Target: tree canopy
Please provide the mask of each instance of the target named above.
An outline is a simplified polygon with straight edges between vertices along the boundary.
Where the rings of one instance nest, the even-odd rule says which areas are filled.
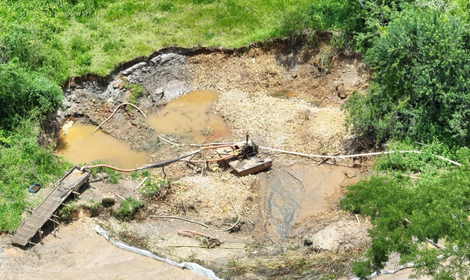
[[[457,16],[425,8],[412,7],[402,12],[390,22],[384,35],[376,39],[376,43],[366,52],[366,59],[374,73],[370,91],[367,95],[356,94],[346,105],[349,121],[356,133],[370,135],[380,141],[385,141],[391,137],[401,139],[408,137],[424,142],[431,141],[436,138],[451,145],[468,145],[470,141],[470,104],[470,25]]]

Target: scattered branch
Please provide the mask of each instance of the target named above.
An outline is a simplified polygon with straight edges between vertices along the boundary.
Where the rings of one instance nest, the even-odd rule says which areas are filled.
[[[228,198],[234,210],[237,215],[237,220],[233,225],[228,228],[224,229],[217,229],[210,226],[201,222],[196,221],[180,217],[176,216],[162,216],[150,215],[149,218],[153,218],[172,219],[176,219],[188,222],[197,224],[202,226],[206,228],[218,231],[229,231],[233,229],[239,223],[241,218],[232,201],[229,196]]]
[[[98,126],[93,132],[94,133],[105,123],[114,116],[114,115],[120,107],[126,105],[130,105],[137,109],[146,119],[147,117],[143,111],[135,105],[131,103],[123,103],[121,104],[115,108],[114,112]]]

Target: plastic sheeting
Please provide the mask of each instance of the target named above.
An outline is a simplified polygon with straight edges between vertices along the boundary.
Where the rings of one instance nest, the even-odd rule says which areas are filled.
[[[95,225],[94,228],[95,231],[116,247],[124,250],[128,251],[160,261],[164,263],[178,267],[182,269],[187,269],[200,275],[205,276],[212,280],[223,280],[220,278],[218,278],[212,270],[205,268],[195,263],[189,263],[187,262],[179,263],[157,256],[146,250],[136,248],[125,244],[120,242],[113,239],[108,236],[107,232],[98,225]]]

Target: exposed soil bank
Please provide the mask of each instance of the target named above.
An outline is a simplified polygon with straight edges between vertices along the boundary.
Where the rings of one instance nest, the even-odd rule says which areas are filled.
[[[344,143],[338,143],[337,139],[344,140],[344,118],[339,108],[344,99],[354,91],[360,91],[367,86],[368,73],[358,57],[341,55],[327,47],[312,50],[297,46],[274,45],[270,50],[254,47],[244,52],[210,52],[187,51],[186,55],[171,53],[161,54],[114,73],[104,80],[86,80],[82,79],[70,80],[65,91],[66,99],[64,112],[59,112],[60,119],[75,118],[80,121],[97,125],[110,115],[116,106],[131,99],[146,113],[157,111],[170,100],[193,90],[207,90],[222,93],[215,108],[217,114],[224,118],[235,136],[239,137],[248,131],[263,142],[266,133],[282,127],[284,135],[278,141],[279,146],[289,145],[299,151],[304,150],[326,152],[337,152],[344,149]],[[150,149],[148,139],[153,135],[153,129],[146,124],[142,116],[134,110],[121,110],[113,118],[101,128],[105,133],[130,143],[133,149]],[[137,98],[139,94],[130,84],[142,85],[142,98]],[[294,92],[295,100],[283,99],[293,95],[288,92]],[[279,133],[269,138],[280,137]],[[299,132],[292,136],[292,130]]]

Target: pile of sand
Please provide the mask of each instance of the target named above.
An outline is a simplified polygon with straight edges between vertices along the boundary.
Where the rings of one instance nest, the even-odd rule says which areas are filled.
[[[319,108],[302,100],[274,98],[263,93],[248,93],[231,91],[221,94],[214,106],[215,111],[223,117],[230,128],[234,136],[242,138],[248,132],[258,144],[275,148],[290,149],[301,152],[334,154],[343,151],[342,144],[347,136],[344,124],[345,120],[343,114],[339,109],[329,108]]]

